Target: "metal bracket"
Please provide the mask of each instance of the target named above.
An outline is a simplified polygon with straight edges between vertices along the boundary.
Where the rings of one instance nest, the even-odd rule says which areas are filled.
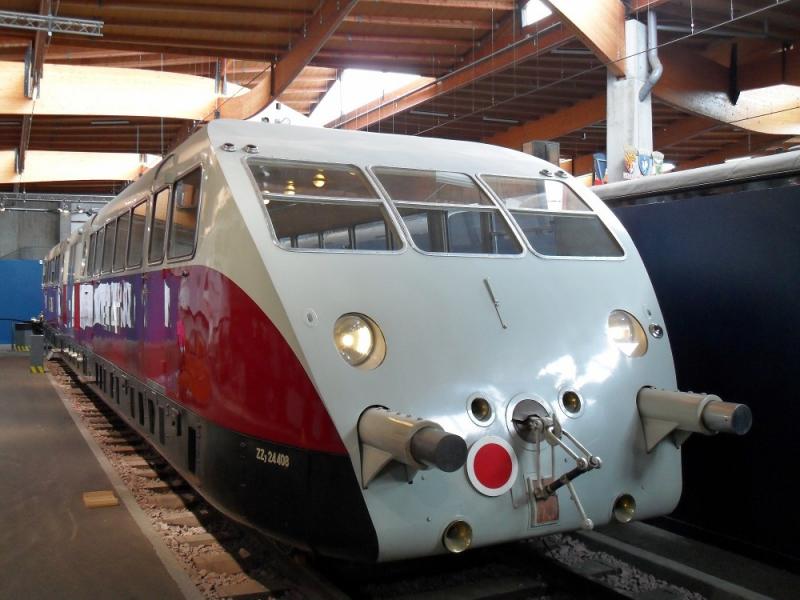
[[[592,529],[594,525],[591,519],[586,514],[572,481],[581,475],[602,466],[602,461],[598,456],[594,455],[573,436],[562,427],[555,415],[547,416],[531,415],[526,418],[523,423],[518,423],[529,429],[534,436],[537,478],[533,485],[533,496],[538,501],[545,500],[555,494],[559,488],[566,486],[582,520],[582,528],[587,529]],[[541,460],[541,444],[543,440],[554,449],[551,453],[553,478],[550,482],[545,484],[542,477]],[[567,455],[575,461],[575,467],[559,477],[555,477],[555,447],[560,447]],[[565,443],[565,439],[573,446],[575,450]]]

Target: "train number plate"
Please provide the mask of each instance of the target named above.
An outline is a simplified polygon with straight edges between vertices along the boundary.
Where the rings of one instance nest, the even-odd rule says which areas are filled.
[[[258,447],[256,447],[256,459],[259,461],[269,465],[273,465],[281,468],[288,469],[291,465],[290,456],[284,453]]]

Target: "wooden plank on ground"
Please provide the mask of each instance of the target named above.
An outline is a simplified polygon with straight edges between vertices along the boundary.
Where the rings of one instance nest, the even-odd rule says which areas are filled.
[[[214,535],[207,533],[201,533],[199,534],[193,534],[178,536],[174,540],[179,544],[186,544],[193,547],[211,545],[219,542]]]
[[[195,515],[190,512],[183,512],[171,515],[163,516],[161,517],[166,524],[176,526],[197,527],[201,526],[201,524]]]
[[[119,501],[112,490],[102,490],[102,491],[83,492],[83,501],[86,508],[97,508],[115,506],[119,504]]]
[[[211,572],[233,574],[238,573],[242,571],[242,567],[227,553],[209,553],[200,555],[194,558],[193,562],[198,569],[205,569]]]
[[[230,598],[234,599],[240,597],[267,593],[271,591],[260,583],[249,578],[241,582],[216,587],[215,592],[222,598]]]

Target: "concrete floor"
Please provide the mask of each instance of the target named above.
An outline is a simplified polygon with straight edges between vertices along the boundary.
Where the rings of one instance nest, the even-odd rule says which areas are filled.
[[[157,556],[154,549],[123,504],[109,508],[86,509],[82,501],[82,492],[113,489],[112,485],[84,440],[46,376],[30,372],[28,355],[0,351],[0,599],[109,599],[175,599],[184,597],[177,585]]]

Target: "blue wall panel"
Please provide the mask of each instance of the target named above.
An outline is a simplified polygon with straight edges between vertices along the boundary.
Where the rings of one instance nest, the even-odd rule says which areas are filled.
[[[42,266],[38,260],[0,260],[0,344],[8,344],[12,343],[13,320],[26,321],[40,313],[42,309],[42,292],[41,288]]]

